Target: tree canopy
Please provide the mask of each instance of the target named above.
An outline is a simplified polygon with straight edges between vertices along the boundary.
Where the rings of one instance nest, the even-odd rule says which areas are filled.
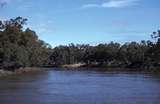
[[[39,66],[44,65],[48,63],[47,60],[49,57],[49,53],[51,49],[49,45],[43,41],[39,39],[38,38],[37,33],[32,30],[28,28],[24,30],[23,26],[26,24],[27,21],[28,20],[21,17],[16,17],[18,18],[8,20],[6,21],[0,21],[0,64],[2,68],[11,69],[17,68],[23,66],[21,67],[30,66]]]
[[[92,46],[88,44],[76,44],[78,45],[73,44],[57,46],[58,47],[53,48],[47,43],[42,40],[39,39],[38,36],[35,31],[34,31],[29,28],[24,29],[24,25],[27,23],[27,19],[20,17],[19,17],[5,21],[0,21],[0,69],[4,69],[13,70],[22,67],[31,66],[29,67],[38,66],[38,67],[45,66],[57,66],[67,64],[84,63],[87,65],[94,65],[110,67],[118,67],[141,68],[145,68],[149,69],[153,67],[159,67],[160,65],[160,31],[154,32],[151,36],[153,41],[148,40],[146,41],[141,41],[140,43],[136,42],[130,42],[123,44],[121,44],[113,42],[101,44],[94,46]]]

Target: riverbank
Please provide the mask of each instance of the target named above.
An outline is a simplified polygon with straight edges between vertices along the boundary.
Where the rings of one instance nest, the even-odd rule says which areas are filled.
[[[48,70],[48,68],[44,68],[32,67],[28,67],[24,68],[21,68],[17,69],[14,71],[9,71],[1,69],[0,72],[0,77],[5,76],[12,75],[16,75],[28,73],[35,72],[39,72]]]
[[[86,66],[86,64],[79,63],[77,64],[68,64],[62,65],[59,67],[64,68],[80,68]]]
[[[129,68],[113,67],[115,68],[111,67],[99,67],[87,66],[84,64],[73,64],[69,65],[63,65],[58,67],[48,68],[31,67],[21,68],[17,69],[14,71],[0,70],[0,77],[5,76],[12,75],[16,75],[28,73],[43,72],[41,71],[51,70],[49,69],[54,70],[66,70],[81,71],[98,71],[113,72],[131,72],[146,73],[155,73],[159,74],[160,72],[160,71],[157,67],[157,69],[151,69],[135,68]]]
[[[110,67],[103,65],[102,66],[98,65],[89,65],[78,63],[80,64],[72,64],[62,65],[55,68],[59,68],[57,69],[62,68],[64,70],[91,70],[91,69],[95,71],[107,71],[112,72],[110,71],[115,72],[140,72],[155,73],[160,73],[160,68],[156,67],[158,68],[154,68],[154,67],[147,69],[149,68],[137,67],[120,67],[116,66],[112,67],[110,65]]]

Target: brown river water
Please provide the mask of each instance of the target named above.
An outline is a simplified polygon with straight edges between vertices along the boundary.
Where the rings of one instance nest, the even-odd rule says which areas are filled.
[[[0,78],[0,104],[160,104],[160,75],[131,73],[118,73],[108,72],[86,71],[62,71],[53,70],[39,73],[33,73],[16,76],[11,76]]]

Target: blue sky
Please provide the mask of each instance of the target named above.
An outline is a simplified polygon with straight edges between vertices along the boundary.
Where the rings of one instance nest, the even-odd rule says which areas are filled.
[[[0,19],[4,20],[20,16],[28,18],[28,23],[27,27],[31,27],[32,29],[36,31],[40,39],[44,40],[49,43],[53,46],[56,46],[62,44],[77,43],[82,44],[88,43],[93,45],[99,43],[109,42],[112,41],[124,43],[130,41],[137,41],[150,39],[150,34],[154,31],[158,30],[160,27],[160,12],[159,14],[160,8],[160,0],[0,0]]]

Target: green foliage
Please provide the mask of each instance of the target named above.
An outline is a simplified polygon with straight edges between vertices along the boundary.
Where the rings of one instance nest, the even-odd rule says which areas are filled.
[[[151,36],[154,41],[153,42],[149,41],[143,41],[140,43],[134,42],[126,43],[122,45],[121,44],[112,42],[108,44],[100,44],[96,46],[91,46],[87,44],[81,44],[83,45],[77,44],[78,45],[72,44],[67,45],[69,46],[59,46],[52,49],[50,45],[39,39],[35,31],[32,30],[28,28],[24,30],[23,26],[26,24],[27,20],[21,17],[16,17],[18,18],[7,20],[9,21],[0,21],[0,68],[13,70],[20,67],[33,66],[57,66],[66,64],[85,63],[87,64],[85,65],[95,65],[111,67],[116,67],[143,68],[147,68],[149,69],[153,67],[159,67],[160,65],[160,31],[154,32]]]
[[[100,44],[96,46],[84,45],[76,45],[72,44],[67,46],[62,46],[56,47],[53,49],[52,58],[52,63],[56,65],[70,64],[79,63],[85,63],[88,65],[108,66],[109,67],[120,67],[139,68],[149,68],[154,66],[158,66],[160,62],[159,63],[160,57],[160,45],[158,42],[154,44],[150,41],[141,41],[140,43],[134,42],[126,43],[122,45],[121,44],[112,42],[108,44]]]
[[[1,68],[13,70],[20,67],[31,66],[43,66],[48,63],[49,55],[49,45],[43,41],[38,39],[38,37],[34,31],[28,28],[25,30],[23,29],[23,25],[26,24],[27,19],[25,19],[21,17],[16,17],[18,18],[7,20],[9,21],[0,21],[0,64]]]

